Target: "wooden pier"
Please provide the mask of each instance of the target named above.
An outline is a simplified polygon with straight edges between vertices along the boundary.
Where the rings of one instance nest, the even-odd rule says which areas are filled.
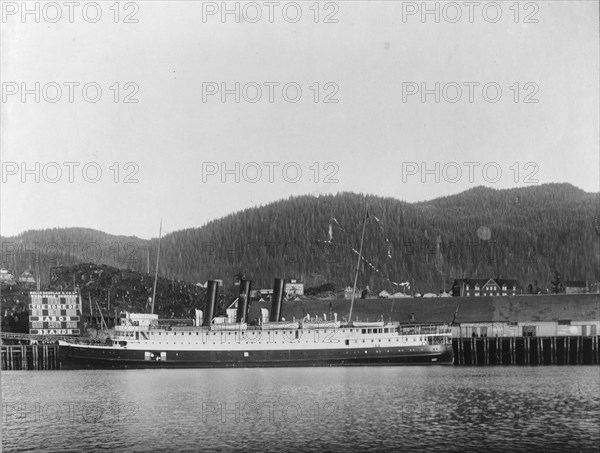
[[[0,365],[2,370],[56,370],[60,369],[59,345],[55,344],[36,344],[32,345],[2,345]]]
[[[452,340],[455,357],[454,365],[600,365],[600,336],[564,336],[542,337],[486,337],[456,338]],[[35,344],[33,345],[2,345],[0,365],[2,370],[60,370],[59,346],[55,344]]]
[[[527,336],[523,337],[486,337],[456,338],[452,340],[455,357],[454,365],[589,365],[600,364],[599,336],[562,336],[544,337]]]

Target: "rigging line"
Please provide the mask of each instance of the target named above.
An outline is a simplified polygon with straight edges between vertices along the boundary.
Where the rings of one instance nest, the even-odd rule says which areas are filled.
[[[370,217],[375,219],[378,224],[381,234],[384,238],[387,248],[387,258],[392,260],[392,251],[393,247],[391,242],[385,233],[385,230],[383,226],[383,221],[371,213]],[[402,284],[393,281],[388,277],[383,275],[379,269],[361,255],[360,259],[382,276],[383,279],[395,286],[402,286]],[[332,245],[344,245],[350,247],[354,253],[359,253],[349,244],[334,243],[333,240],[332,223],[329,224],[329,241],[318,241]],[[348,235],[350,234],[338,221],[333,215],[330,219],[338,228]]]
[[[383,275],[382,271],[375,266],[375,265],[368,261],[365,257],[361,255],[360,259],[375,271],[380,274],[384,281],[388,282],[395,286],[402,286],[402,284],[393,281],[387,276]],[[347,244],[328,242],[330,241],[316,241],[326,244],[344,246],[348,247],[353,252],[358,255],[360,253],[351,246]]]
[[[360,245],[359,257],[356,270],[354,281],[352,296],[348,320],[350,324],[352,321],[352,316],[353,306],[355,298],[356,288],[358,276],[360,265],[360,260],[363,247],[364,238],[367,220],[369,216],[368,212],[368,208],[366,208],[366,214],[364,218],[363,223],[361,238]]]
[[[371,216],[378,222],[380,230],[387,246],[387,258],[392,259],[391,250],[392,252],[392,246],[390,240],[385,236],[383,226],[382,228],[380,219],[375,216]],[[329,229],[329,241],[319,241],[330,244],[334,244],[333,237],[332,225],[330,222]],[[334,222],[339,228],[347,234],[349,234],[339,223],[335,217],[332,217],[330,220]],[[379,270],[366,260],[361,257],[364,260],[375,270],[379,273]],[[348,244],[349,248],[351,246]]]
[[[385,233],[384,226],[383,228],[383,223],[378,217],[373,215],[372,217],[378,222],[379,229],[383,236],[388,249],[387,255],[390,260],[392,257],[391,250],[392,252],[392,246],[391,242]],[[335,217],[331,217],[330,222],[334,222],[343,232],[349,235],[350,234],[338,221]],[[332,224],[330,223],[330,232],[329,230],[330,239],[328,242],[332,243]]]

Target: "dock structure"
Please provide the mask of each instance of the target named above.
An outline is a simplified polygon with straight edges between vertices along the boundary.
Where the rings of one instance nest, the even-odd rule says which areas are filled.
[[[454,354],[454,366],[487,366],[520,365],[530,366],[541,365],[600,365],[600,336],[587,337],[583,336],[554,336],[550,337],[512,337],[456,338],[452,339]],[[59,344],[34,344],[32,345],[3,345],[1,349],[1,357],[0,364],[2,370],[60,370],[60,355]]]
[[[361,299],[355,301],[354,314],[363,321],[379,320],[383,312],[385,321],[428,323],[452,323],[454,365],[600,365],[600,294],[562,295],[499,296],[495,297],[449,297],[445,298]],[[1,370],[51,370],[60,368],[59,346],[53,343],[60,338],[67,339],[72,337],[46,336],[1,332],[2,343]],[[330,318],[347,313],[348,300],[305,300],[284,301],[281,310],[286,319],[301,319],[308,314],[322,314]],[[270,309],[267,302],[254,302],[248,311],[248,320],[259,319],[261,308]]]
[[[454,360],[454,365],[577,365],[596,365],[600,364],[599,336],[563,336],[541,337],[526,336],[524,337],[513,337],[453,338]]]
[[[490,366],[515,365],[600,365],[600,336],[553,336],[551,337],[513,337],[453,338],[454,362],[456,366],[469,365]],[[2,370],[60,370],[60,350],[58,344],[34,344],[32,345],[3,345],[1,349],[1,356],[0,365]]]
[[[32,345],[3,345],[1,348],[0,365],[2,370],[56,370],[60,369],[59,345],[55,344],[34,344]]]

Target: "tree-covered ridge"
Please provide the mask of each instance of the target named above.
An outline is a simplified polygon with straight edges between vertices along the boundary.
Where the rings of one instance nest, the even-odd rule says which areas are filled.
[[[396,199],[351,193],[321,196],[298,196],[232,214],[199,227],[170,233],[162,239],[159,274],[165,278],[199,282],[221,277],[230,287],[236,274],[252,279],[254,288],[270,287],[274,277],[301,278],[308,287],[331,283],[338,289],[352,284],[356,263],[363,218],[368,210],[359,287],[380,290],[397,291],[396,283],[409,282],[418,292],[436,292],[444,286],[448,291],[454,278],[498,276],[518,279],[523,286],[538,280],[542,288],[547,286],[556,268],[566,280],[598,280],[600,250],[597,223],[599,195],[584,192],[568,184],[547,184],[538,186],[501,190],[478,187],[459,194],[419,203],[407,203]],[[3,243],[21,241],[31,247],[37,242],[40,246],[49,242],[96,242],[105,250],[99,260],[87,259],[75,253],[67,253],[52,261],[41,259],[39,265],[42,276],[47,275],[50,267],[89,261],[153,273],[158,239],[148,241],[130,237],[116,237],[90,229],[68,228],[27,232],[16,238],[3,239]],[[33,255],[7,254],[3,245],[2,265],[18,273],[28,268],[35,269]]]

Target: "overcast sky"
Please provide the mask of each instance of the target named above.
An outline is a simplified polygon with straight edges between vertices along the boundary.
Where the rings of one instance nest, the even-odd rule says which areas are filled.
[[[71,12],[59,1],[60,10],[40,2],[39,24],[34,13],[22,16],[21,2],[4,2],[2,33],[1,235],[13,235],[28,229],[77,226],[147,238],[157,236],[160,217],[167,231],[195,227],[235,211],[295,195],[355,191],[416,201],[454,194],[479,185],[504,188],[565,181],[589,192],[599,191],[599,21],[597,1],[524,2],[516,9],[512,2],[481,3],[470,11],[468,5],[427,2],[431,10],[439,9],[438,23],[434,13],[422,16],[421,2],[354,1],[289,4],[239,3],[240,15],[221,16],[221,2],[151,2],[120,3],[118,18],[111,2],[101,2],[99,11],[83,2]]]

